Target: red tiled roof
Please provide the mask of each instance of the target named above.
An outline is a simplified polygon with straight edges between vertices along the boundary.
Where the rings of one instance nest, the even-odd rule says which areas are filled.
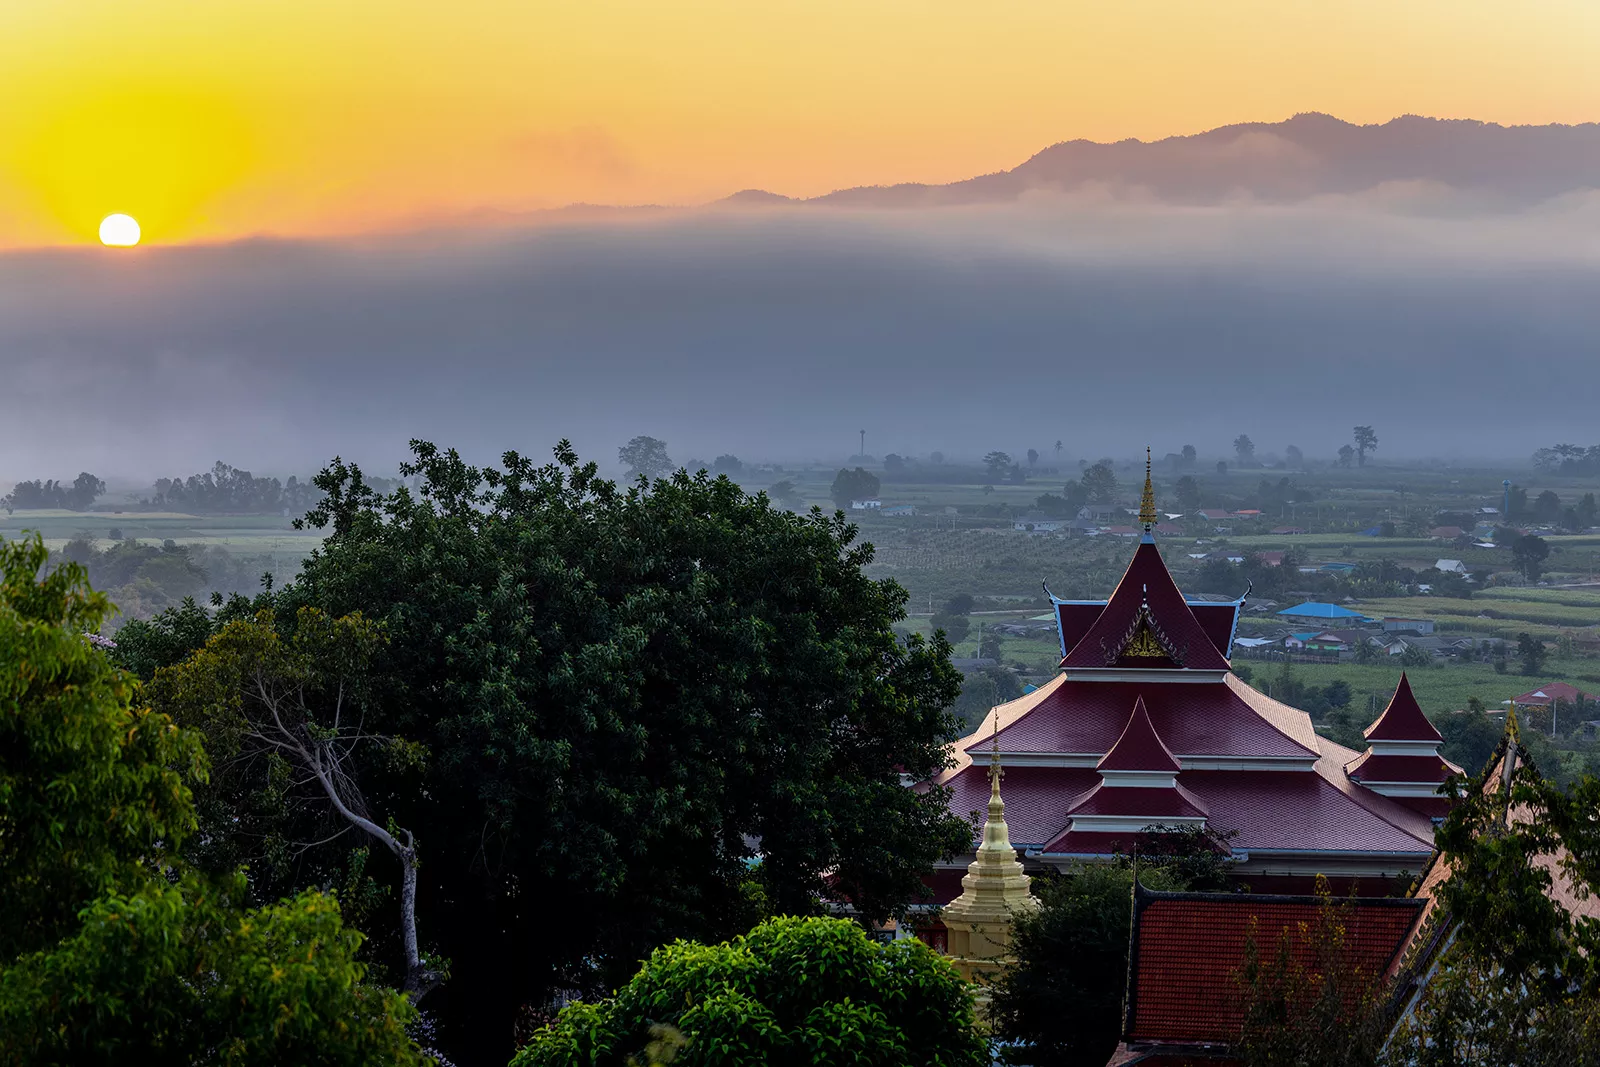
[[[1153,541],[1141,541],[1121,581],[1101,613],[1063,660],[1064,667],[1090,668],[1112,666],[1135,667],[1182,667],[1194,669],[1226,670],[1229,666],[1178,591]],[[1117,656],[1137,622],[1142,606],[1147,604],[1151,618],[1183,662],[1177,664],[1166,657],[1147,659]]]
[[[1002,784],[1010,841],[1018,847],[1037,847],[1052,839],[1066,826],[1070,805],[1100,783],[1099,775],[1092,768],[1014,767],[1006,769]],[[953,790],[948,810],[962,818],[978,812],[980,820],[989,800],[990,790],[986,766],[974,765],[963,769],[946,783]],[[980,831],[975,830],[975,842]]]
[[[1438,756],[1404,755],[1376,755],[1369,750],[1346,767],[1347,774],[1354,779],[1365,782],[1443,783],[1450,775],[1461,773],[1461,769]]]
[[[1128,721],[1117,741],[1097,765],[1098,770],[1151,771],[1178,771],[1182,768],[1153,727],[1142,696],[1135,698],[1133,709]]]
[[[1306,714],[1270,699],[1242,683],[1162,684],[1062,680],[1051,691],[1001,730],[1001,749],[1010,752],[1060,752],[1105,754],[1120,735],[1135,697],[1142,697],[1154,726],[1171,752],[1179,755],[1309,757],[1317,755],[1315,735]],[[963,743],[968,752],[988,745],[990,734],[982,733]]]
[[[1189,604],[1190,610],[1221,655],[1228,656],[1239,609],[1239,605],[1232,603],[1215,603],[1211,604]]]
[[[1253,936],[1263,956],[1270,956],[1286,936],[1292,958],[1309,963],[1313,947],[1300,931],[1316,924],[1323,903],[1319,898],[1232,894],[1155,894],[1137,886],[1134,909],[1133,958],[1125,1026],[1125,1039],[1180,1044],[1229,1044],[1237,1040],[1242,1022],[1242,1001],[1235,976],[1244,961],[1247,941]],[[1337,905],[1345,931],[1346,961],[1376,980],[1403,944],[1423,902],[1405,898],[1357,898]]]
[[[1111,815],[1149,818],[1152,826],[1159,824],[1161,818],[1204,817],[1207,813],[1205,807],[1193,793],[1179,783],[1172,788],[1111,787],[1101,783],[1072,804],[1069,815]]]
[[[1071,650],[1099,617],[1105,606],[1104,601],[1093,603],[1061,603],[1056,605],[1057,618],[1064,649]]]
[[[1243,851],[1262,849],[1311,852],[1372,852],[1416,855],[1415,870],[1420,870],[1432,850],[1433,825],[1426,814],[1345,780],[1341,766],[1358,755],[1329,743],[1329,753],[1314,772],[1184,771],[1178,781],[1203,811],[1212,830],[1238,832],[1230,846]],[[1039,848],[1048,844],[1046,851],[1111,855],[1118,851],[1092,834],[1082,848],[1075,843],[1086,835],[1073,833],[1070,841],[1059,840],[1069,823],[1072,806],[1100,784],[1099,775],[1091,768],[1008,767],[1002,785],[1011,842],[1019,847]],[[985,811],[990,792],[986,766],[969,764],[946,781],[952,792],[948,810],[962,817]]]
[[[1579,697],[1591,701],[1596,699],[1592,694],[1584,693],[1568,683],[1558,682],[1542,686],[1513,698],[1514,703],[1524,705],[1540,705],[1547,704],[1553,699],[1572,704]]]
[[[1402,671],[1402,676],[1391,700],[1383,714],[1363,731],[1363,736],[1370,741],[1434,741],[1442,743],[1442,736],[1423,713],[1413,694],[1406,674]]]

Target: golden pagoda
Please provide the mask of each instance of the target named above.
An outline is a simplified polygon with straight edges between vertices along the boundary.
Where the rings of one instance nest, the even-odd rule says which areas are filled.
[[[1003,773],[1000,762],[997,719],[989,771],[991,790],[982,840],[962,882],[963,893],[944,908],[942,918],[947,930],[947,952],[959,973],[968,980],[986,987],[1015,961],[1011,950],[1013,916],[1037,909],[1040,904],[1030,893],[1030,881],[1010,841],[1000,786]],[[987,1000],[987,992],[980,993],[980,1002]]]

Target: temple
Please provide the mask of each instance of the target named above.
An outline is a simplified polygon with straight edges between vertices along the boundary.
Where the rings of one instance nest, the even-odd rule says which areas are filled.
[[[1384,715],[1365,732],[1366,751],[1349,750],[1317,734],[1307,713],[1262,695],[1231,673],[1229,657],[1243,598],[1225,603],[1189,601],[1180,592],[1154,543],[1155,507],[1148,470],[1140,518],[1144,533],[1121,581],[1107,601],[1071,601],[1052,597],[1060,638],[1060,672],[1049,684],[993,710],[980,729],[956,743],[953,764],[937,781],[951,790],[951,809],[962,816],[983,811],[994,792],[990,761],[1004,768],[1009,837],[1030,871],[1129,853],[1149,828],[1202,827],[1215,832],[1233,852],[1235,877],[1261,893],[1307,893],[1322,874],[1337,893],[1385,895],[1399,876],[1421,872],[1432,854],[1434,826],[1449,804],[1438,788],[1456,769],[1438,755],[1442,739],[1419,708],[1404,675]],[[973,855],[954,857],[933,878],[935,904],[950,902]]]

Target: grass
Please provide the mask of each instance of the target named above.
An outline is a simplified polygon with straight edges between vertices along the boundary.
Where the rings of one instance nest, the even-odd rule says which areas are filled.
[[[1406,669],[1422,710],[1431,715],[1466,708],[1469,697],[1477,697],[1489,709],[1501,708],[1502,702],[1548,682],[1565,681],[1593,693],[1600,685],[1600,661],[1589,659],[1550,659],[1539,676],[1527,677],[1516,672],[1515,664],[1509,674],[1497,674],[1489,663],[1450,664]],[[1347,682],[1355,693],[1351,707],[1369,712],[1361,721],[1370,722],[1384,709],[1402,673],[1399,664],[1297,663],[1291,665],[1292,676],[1300,682],[1320,687],[1338,679]],[[1281,664],[1267,661],[1235,659],[1235,667],[1249,667],[1253,687],[1270,694],[1280,676]]]

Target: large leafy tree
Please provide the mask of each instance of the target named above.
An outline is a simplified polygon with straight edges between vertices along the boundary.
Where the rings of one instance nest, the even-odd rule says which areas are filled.
[[[178,728],[167,716],[134,706],[134,686],[91,639],[111,608],[104,596],[89,589],[81,566],[69,563],[39,577],[48,555],[38,538],[0,548],[0,858],[0,1064],[222,1063],[250,1067],[285,1063],[408,1067],[425,1061],[405,1031],[415,1012],[401,995],[369,985],[356,954],[362,937],[344,926],[334,898],[313,890],[265,907],[246,908],[241,875],[212,879],[183,869],[180,854],[196,823],[188,783],[205,781],[205,766],[198,735]]]
[[[512,1060],[513,1067],[627,1067],[665,1044],[674,1051],[670,1062],[685,1067],[780,1067],[822,1064],[915,1064],[927,1067],[979,1067],[991,1061],[985,1041],[976,1033],[971,990],[952,967],[920,942],[906,939],[885,946],[873,942],[852,922],[826,918],[771,919],[732,943],[707,945],[681,941],[654,951],[641,970],[610,999],[570,1006]]]
[[[424,749],[429,773],[420,788],[399,792],[391,815],[429,845],[418,897],[418,923],[439,939],[454,972],[436,1007],[469,1054],[505,1053],[515,1012],[560,985],[587,989],[621,980],[650,949],[677,936],[722,937],[746,928],[761,911],[806,912],[825,894],[849,896],[867,916],[888,916],[917,896],[932,860],[968,846],[970,829],[949,814],[940,791],[903,789],[902,775],[926,780],[943,765],[959,681],[943,639],[902,641],[893,630],[907,599],[899,585],[862,576],[872,551],[839,516],[782,514],[727,481],[687,475],[619,489],[562,444],[546,467],[509,452],[498,470],[471,468],[454,453],[416,442],[411,474],[422,486],[377,499],[354,468],[336,462],[317,479],[328,497],[309,520],[332,534],[279,599],[279,623],[305,604],[337,617],[359,610],[384,628],[367,728]]]

